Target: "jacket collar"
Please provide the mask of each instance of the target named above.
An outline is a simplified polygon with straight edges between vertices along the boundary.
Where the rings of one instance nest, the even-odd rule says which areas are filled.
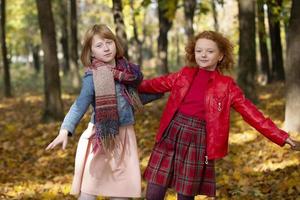
[[[220,73],[221,73],[219,69],[215,69],[217,70],[213,71],[209,79],[211,80],[215,80],[216,77],[220,75]]]
[[[187,78],[188,76],[188,81],[191,82],[192,82],[192,81],[194,77],[197,73],[199,69],[198,67],[193,67],[188,66],[184,67],[187,69],[186,72]],[[215,69],[217,70],[213,71],[209,79],[210,80],[215,80],[216,77],[220,75],[220,73],[221,73],[219,69]]]

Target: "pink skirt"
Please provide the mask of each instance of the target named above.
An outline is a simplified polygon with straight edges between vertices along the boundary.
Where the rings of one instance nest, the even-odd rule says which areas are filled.
[[[90,138],[94,133],[94,124],[89,123],[88,127],[80,137],[77,149],[75,161],[75,171],[71,191],[70,193],[74,195],[78,195],[82,192],[93,195],[97,195],[111,197],[134,197],[136,198],[141,197],[141,178],[135,133],[134,130],[133,125],[119,127],[119,133],[122,143],[117,149],[118,154],[112,155],[99,150],[95,153],[92,152],[92,143]]]

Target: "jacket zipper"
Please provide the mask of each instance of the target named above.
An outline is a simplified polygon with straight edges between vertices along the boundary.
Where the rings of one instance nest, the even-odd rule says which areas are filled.
[[[205,156],[205,163],[207,166],[208,162],[208,156]]]
[[[205,107],[205,121],[207,122],[208,121],[207,118],[208,120],[207,114],[208,110],[209,109],[208,106],[209,108],[208,102],[209,104],[208,99],[208,94],[207,96],[208,90],[212,81],[213,80],[209,79],[206,90],[205,91],[205,105],[204,103]],[[205,154],[207,154],[207,130],[206,133],[206,141]],[[204,162],[207,166],[208,162],[208,157],[209,156],[205,155],[205,162]],[[207,110],[206,108],[208,108],[208,109]]]
[[[222,110],[221,103],[219,100],[217,110],[220,112]]]

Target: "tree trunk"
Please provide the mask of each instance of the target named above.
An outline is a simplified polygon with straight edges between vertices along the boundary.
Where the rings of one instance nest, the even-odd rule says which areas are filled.
[[[5,12],[6,8],[6,2],[5,0],[1,0],[1,22],[0,35],[1,33],[1,42],[2,58],[4,70],[4,96],[7,97],[12,97],[11,88],[11,87],[10,68],[8,58],[7,60],[7,55],[6,38],[5,25],[6,21],[6,17]]]
[[[196,7],[196,0],[185,0],[184,3],[184,7],[185,25],[185,31],[187,38],[189,38],[194,35],[193,23],[194,15]]]
[[[130,5],[132,18],[133,28],[134,44],[132,48],[136,49],[135,50],[132,56],[133,61],[138,63],[141,68],[142,64],[142,43],[138,36],[138,32],[137,27],[135,15],[134,2],[133,0],[130,0]]]
[[[244,91],[246,96],[252,100],[256,101],[255,89],[255,85],[256,61],[255,33],[255,0],[249,0],[247,1],[243,0],[238,0],[239,10],[239,30],[240,34],[239,39],[239,54],[238,79],[238,83]]]
[[[285,129],[288,131],[293,131],[300,132],[300,100],[299,102],[300,96],[300,54],[300,25],[299,27],[300,21],[300,0],[293,0],[292,2],[291,15],[289,24],[288,35],[289,33],[287,48],[287,55],[286,78],[286,97],[285,120]]]
[[[271,76],[272,80],[275,80],[284,81],[285,78],[284,73],[283,59],[282,48],[280,30],[280,12],[277,10],[281,10],[282,0],[268,0],[268,13],[269,29],[271,41],[272,57],[272,67]]]
[[[286,45],[288,42],[288,38],[289,34],[288,33],[288,27],[289,29],[288,25],[289,27],[288,20],[284,20],[284,25],[285,39],[284,37]]]
[[[79,89],[80,85],[80,79],[78,61],[78,48],[77,29],[77,11],[76,0],[70,0],[71,5],[70,6],[70,12],[71,20],[70,18],[71,26],[71,45],[70,56],[70,65],[72,78],[72,82],[73,86],[75,89]]]
[[[31,46],[33,58],[33,64],[36,74],[39,74],[40,70],[40,65],[39,52],[40,48],[39,45],[33,45]]]
[[[158,0],[158,5],[159,25],[159,35],[157,41],[157,70],[159,74],[164,74],[169,73],[168,66],[168,37],[168,32],[172,26],[173,20],[175,17],[176,9],[178,1],[179,0],[171,0],[166,3],[166,2],[162,0]]]
[[[129,59],[128,50],[128,44],[127,37],[125,29],[125,27],[122,10],[123,10],[122,3],[122,1],[120,0],[113,0],[113,6],[114,22],[116,26],[116,34],[121,43],[124,48],[125,57]]]
[[[179,39],[179,31],[177,31],[176,34],[175,38],[176,42],[176,65],[179,66],[181,65],[180,60],[180,46],[179,42],[180,44]]]
[[[62,119],[63,115],[63,106],[61,97],[61,93],[58,63],[57,55],[57,51],[55,31],[53,16],[51,8],[51,0],[36,0],[37,4],[38,12],[39,25],[40,25],[42,41],[42,46],[44,53],[44,83],[45,101],[44,120],[48,121],[49,120],[58,120]]]
[[[60,7],[60,11],[61,25],[61,30],[62,36],[61,34],[60,42],[62,46],[63,56],[63,67],[64,75],[69,73],[70,67],[69,54],[68,29],[68,24],[67,20],[68,12],[68,2],[66,1],[59,1]]]
[[[211,0],[213,14],[214,22],[214,27],[215,31],[217,31],[218,33],[219,29],[218,16],[218,14],[216,10],[216,0]]]
[[[156,55],[154,55],[155,49],[155,45],[154,47],[155,42],[155,38],[154,38],[153,34],[150,34],[149,39],[150,40],[150,44],[149,49],[151,50],[150,53],[151,51],[149,58],[148,59],[152,58]],[[144,38],[146,38],[145,36]]]
[[[258,11],[257,9],[258,19],[258,25],[259,41],[260,53],[261,57],[261,61],[260,65],[263,77],[264,81],[263,79],[264,84],[269,83],[271,78],[270,72],[269,55],[267,45],[267,39],[265,23],[264,4],[264,0],[257,0],[257,5]]]

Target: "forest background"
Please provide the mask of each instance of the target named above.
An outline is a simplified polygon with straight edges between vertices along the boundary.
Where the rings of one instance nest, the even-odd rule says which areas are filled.
[[[0,21],[1,48],[0,81],[0,125],[0,199],[76,199],[69,194],[74,166],[74,158],[77,142],[89,119],[90,110],[83,118],[65,151],[57,149],[47,153],[44,149],[57,133],[64,115],[80,91],[81,78],[83,74],[83,67],[79,60],[82,38],[87,28],[96,23],[105,23],[114,30],[126,49],[126,55],[129,60],[140,64],[146,79],[152,77],[176,71],[185,65],[185,54],[184,49],[188,39],[196,33],[206,30],[216,30],[228,37],[235,46],[235,68],[227,73],[234,77],[247,96],[257,105],[260,110],[273,119],[278,126],[283,128],[295,138],[300,138],[300,1],[296,0],[140,0],[17,0],[10,1],[1,0]],[[233,111],[231,120],[230,151],[228,156],[217,162],[217,198],[222,199],[300,199],[300,153],[291,151],[287,146],[281,148],[264,138],[242,120],[240,116]],[[161,113],[166,101],[167,96],[146,106],[144,112],[137,114],[136,129],[142,172],[145,168],[152,148]],[[167,199],[177,199],[173,190],[167,194]],[[195,199],[206,199],[203,195]],[[143,191],[146,184],[143,180]]]

